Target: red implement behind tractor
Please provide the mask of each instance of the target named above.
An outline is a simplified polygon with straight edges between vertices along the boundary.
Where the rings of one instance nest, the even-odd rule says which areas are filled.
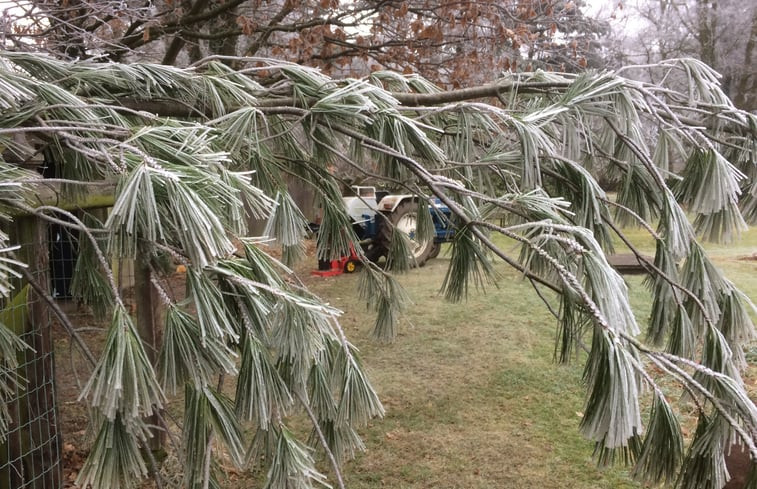
[[[327,277],[339,275],[343,273],[353,273],[361,263],[353,247],[350,250],[350,255],[334,260],[319,260],[318,265],[318,270],[311,271],[311,275],[323,277]]]

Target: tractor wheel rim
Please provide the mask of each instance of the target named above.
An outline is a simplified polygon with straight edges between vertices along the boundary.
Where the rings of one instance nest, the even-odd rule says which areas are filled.
[[[395,226],[395,228],[407,235],[410,240],[411,249],[410,250],[414,258],[420,257],[427,243],[426,241],[418,241],[416,238],[417,218],[416,213],[412,212],[404,215],[399,219]]]

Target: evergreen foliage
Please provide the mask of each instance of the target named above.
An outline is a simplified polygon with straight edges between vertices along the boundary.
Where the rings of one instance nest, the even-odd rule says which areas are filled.
[[[162,407],[166,393],[185,392],[182,450],[187,467],[187,486],[208,487],[213,476],[213,448],[222,446],[235,464],[265,463],[269,488],[313,487],[326,482],[314,466],[313,450],[324,440],[333,459],[342,462],[360,450],[359,428],[385,412],[355,350],[338,324],[339,313],[302,288],[285,264],[300,256],[304,219],[285,187],[286,177],[300,179],[318,194],[324,211],[317,256],[324,259],[362,250],[341,200],[340,179],[350,172],[404,187],[427,203],[436,198],[449,207],[458,230],[442,292],[453,302],[498,280],[491,263],[499,259],[523,273],[544,297],[559,296],[557,357],[566,361],[579,343],[590,344],[584,375],[588,394],[580,431],[597,444],[598,459],[632,464],[637,477],[652,483],[677,479],[679,487],[719,487],[725,479],[723,454],[729,440],[741,439],[755,459],[756,413],[737,374],[743,365],[742,344],[754,338],[750,300],[721,275],[698,244],[696,232],[709,239],[731,239],[753,217],[755,151],[755,116],[733,108],[708,67],[685,59],[664,63],[655,69],[688,75],[691,91],[683,93],[629,79],[616,72],[561,75],[538,72],[505,78],[477,92],[444,92],[412,76],[377,73],[364,80],[333,80],[313,69],[261,59],[236,61],[263,63],[279,80],[270,88],[211,59],[190,69],[144,64],[65,62],[33,54],[1,53],[0,58],[0,143],[5,149],[0,166],[0,203],[4,212],[31,212],[52,220],[56,213],[35,205],[32,189],[41,181],[13,164],[27,150],[15,135],[22,134],[52,153],[71,189],[110,179],[118,182],[115,203],[107,220],[70,224],[93,237],[83,258],[117,296],[76,288],[89,304],[112,314],[105,348],[81,396],[91,407],[97,438],[78,482],[98,489],[133,487],[148,471],[141,450],[149,435],[143,420]],[[149,264],[167,311],[164,339],[155,368],[115,287],[109,263],[138,256]],[[658,242],[648,281],[656,296],[644,344],[622,279],[605,258],[613,235],[623,239],[621,224],[643,225]],[[376,337],[393,340],[405,294],[390,273],[366,262],[359,294],[377,314]],[[673,409],[661,386],[670,378],[695,399],[701,422],[685,456]],[[255,239],[246,238],[246,212],[270,219],[266,231],[285,248],[284,264],[268,256]],[[187,298],[177,299],[160,286],[165,259],[187,265]],[[17,268],[5,235],[0,235],[0,293],[7,297]],[[287,426],[287,417],[303,410],[312,415],[314,434],[300,441]],[[407,244],[396,232],[388,262],[404,271]],[[613,199],[597,184],[596,170],[601,167],[619,191]],[[1,328],[6,364],[17,346]],[[224,395],[217,377],[234,381],[235,398]],[[651,414],[644,416],[642,397],[652,391]],[[501,236],[518,244],[517,249],[497,245]]]

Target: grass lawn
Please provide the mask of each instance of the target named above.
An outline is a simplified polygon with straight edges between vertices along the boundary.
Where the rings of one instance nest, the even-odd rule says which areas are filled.
[[[443,251],[441,257],[400,277],[413,301],[401,322],[400,335],[392,345],[380,344],[369,337],[374,317],[357,298],[358,273],[323,279],[306,276],[316,263],[304,263],[299,267],[311,289],[325,300],[345,311],[341,322],[350,340],[360,348],[365,365],[386,409],[386,416],[360,431],[368,450],[342,468],[348,489],[389,488],[395,489],[604,488],[639,488],[623,468],[598,468],[592,459],[593,445],[577,433],[583,407],[582,359],[570,365],[557,365],[552,361],[556,323],[531,287],[516,273],[498,264],[499,287],[490,287],[484,292],[472,291],[466,303],[447,304],[438,293],[448,264]],[[57,362],[63,436],[68,448],[64,455],[67,480],[73,480],[87,452],[85,429],[88,413],[76,400],[79,390],[74,379],[88,376],[83,360],[71,353],[68,338],[62,332],[56,343],[62,358],[74,360]],[[708,246],[717,265],[753,299],[757,301],[757,260],[743,260],[757,251],[757,231],[753,230],[732,246]],[[223,459],[221,487],[232,489],[262,487],[264,474],[239,472]],[[630,276],[627,281],[642,327],[649,310],[649,297],[640,276]],[[653,243],[640,232],[631,231],[634,243],[646,253],[653,254]],[[746,376],[747,388],[757,394],[757,375],[752,367]],[[168,471],[180,480],[182,471],[177,467]],[[303,418],[293,425],[307,433]],[[177,409],[184,405],[179,397],[172,405]],[[757,359],[757,347],[747,356]],[[322,462],[321,469],[328,473],[330,467]]]
[[[342,323],[352,341],[360,348],[366,365],[388,413],[362,431],[368,450],[344,468],[345,483],[350,488],[614,488],[639,487],[622,468],[598,469],[591,458],[593,446],[577,433],[583,403],[582,364],[557,365],[551,360],[554,347],[555,322],[528,283],[522,281],[517,273],[500,266],[499,288],[490,287],[485,293],[474,291],[464,304],[448,304],[438,294],[448,260],[442,256],[400,278],[413,300],[402,321],[401,333],[393,345],[376,344],[369,335],[373,317],[357,299],[357,274],[307,281],[314,291],[345,312]],[[757,261],[737,259],[757,252],[757,232],[753,230],[733,246],[710,246],[715,262],[751,297],[757,300]],[[639,277],[627,278],[642,327],[648,310],[648,295]],[[653,253],[652,241],[645,242],[640,233],[633,238],[645,251]]]

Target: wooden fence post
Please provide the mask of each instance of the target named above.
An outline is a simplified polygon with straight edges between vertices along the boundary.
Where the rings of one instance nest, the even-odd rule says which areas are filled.
[[[18,354],[19,374],[25,381],[18,390],[18,398],[8,403],[12,419],[7,441],[1,451],[6,458],[0,462],[5,468],[1,470],[0,487],[4,488],[3,484],[9,484],[9,489],[45,489],[62,487],[61,474],[61,443],[56,402],[52,331],[49,310],[45,301],[33,287],[28,287],[26,293],[26,313],[14,316],[25,319],[23,324],[6,325],[14,330],[31,348]],[[12,233],[12,242],[22,245],[18,254],[20,259],[28,265],[28,270],[38,283],[49,290],[49,240],[46,223],[35,217],[17,217]],[[22,292],[26,284],[18,282],[15,292]]]
[[[155,366],[159,349],[161,345],[161,331],[158,326],[160,315],[160,302],[151,280],[152,274],[146,254],[139,253],[134,265],[134,297],[136,308],[136,315],[137,329],[146,351],[149,361]],[[152,437],[148,443],[148,448],[155,454],[162,455],[166,436],[165,432],[162,428],[161,417],[158,413],[147,419],[148,424],[155,426],[151,431]]]

